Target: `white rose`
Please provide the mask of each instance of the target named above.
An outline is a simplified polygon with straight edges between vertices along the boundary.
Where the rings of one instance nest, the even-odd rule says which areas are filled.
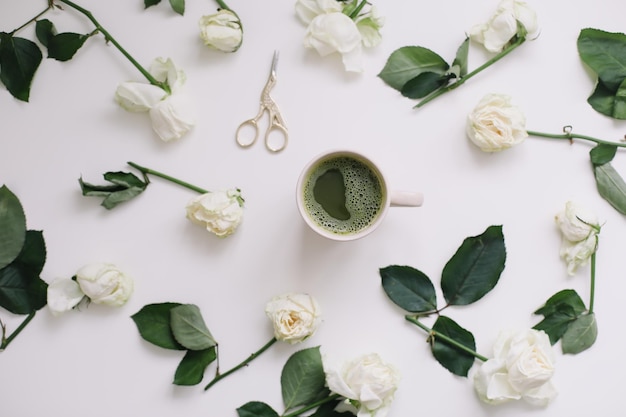
[[[601,229],[599,222],[595,214],[589,210],[573,202],[568,201],[564,210],[556,215],[555,220],[562,235],[560,255],[567,263],[567,270],[569,275],[574,275],[578,267],[583,266],[587,264],[592,254],[597,250],[598,242],[598,234]]]
[[[512,105],[510,97],[502,94],[488,94],[480,100],[478,104],[468,116],[466,127],[466,133],[470,140],[483,151],[488,152],[497,152],[511,147],[522,142],[528,135],[525,126],[525,116],[518,107]]]
[[[314,334],[321,320],[321,315],[320,308],[314,298],[307,294],[286,294],[272,298],[267,304],[265,310],[266,314],[272,323],[274,331],[274,337],[278,340],[287,342],[292,344],[301,342]]]
[[[74,308],[85,296],[85,295],[76,281],[68,278],[59,278],[50,283],[47,288],[47,305],[53,315],[57,316]]]
[[[217,13],[212,15],[202,16],[199,21],[200,35],[205,45],[223,52],[234,52],[238,50],[242,43],[243,37],[243,31],[241,22],[237,15],[230,10],[224,9],[219,9]]]
[[[336,52],[341,54],[345,70],[348,71],[358,72],[362,71],[361,55],[362,51],[362,37],[354,21],[346,15],[340,12],[321,14],[315,17],[308,26],[304,41],[304,47],[315,49],[322,57]]]
[[[335,0],[297,0],[295,7],[296,14],[298,17],[304,24],[309,25],[315,17],[321,14],[340,12],[343,10],[343,4]]]
[[[492,404],[498,404],[513,400],[523,399],[528,402],[535,405],[545,405],[556,396],[556,391],[551,382],[555,370],[554,366],[555,358],[549,338],[545,332],[532,329],[526,329],[521,331],[505,331],[500,334],[494,345],[494,357],[473,369],[472,378],[476,392],[482,401]]]
[[[199,196],[191,200],[186,207],[186,212],[187,218],[196,224],[203,226],[209,231],[220,237],[225,237],[233,233],[242,221],[243,215],[243,199],[239,190],[235,189],[225,191],[211,192]]]
[[[176,67],[171,59],[156,58],[152,63],[149,72],[156,80],[169,86],[170,93],[157,86],[142,82],[124,82],[117,87],[115,95],[116,102],[127,111],[136,112],[149,112],[153,129],[162,140],[169,141],[179,139],[195,125],[195,113],[182,88],[186,80],[184,72]]]
[[[388,412],[400,379],[400,375],[396,368],[386,363],[376,354],[367,354],[337,367],[324,361],[324,368],[326,376],[326,384],[331,391],[346,398],[347,403],[357,408],[357,417],[385,417]]]
[[[93,302],[97,304],[102,304],[110,306],[122,306],[127,302],[134,290],[134,284],[132,279],[112,264],[104,263],[93,263],[80,268],[77,272],[75,278],[83,293]]]
[[[518,32],[518,23],[523,26],[528,34],[534,34],[538,28],[537,18],[536,14],[525,2],[518,0],[502,0],[498,6],[497,10],[487,23],[476,25],[470,29],[469,35],[471,39],[483,45],[488,51],[496,53],[501,52],[505,47]]]
[[[368,12],[358,16],[356,19],[356,24],[362,38],[362,42],[365,47],[373,47],[378,45],[382,41],[382,37],[380,33],[380,29],[384,24],[385,19],[378,14],[378,9],[372,5]]]

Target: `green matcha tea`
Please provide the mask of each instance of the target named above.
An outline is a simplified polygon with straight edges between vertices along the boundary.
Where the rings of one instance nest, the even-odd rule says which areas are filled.
[[[304,205],[309,216],[321,227],[335,234],[354,234],[360,232],[375,220],[381,211],[384,203],[384,193],[381,181],[374,171],[365,163],[357,159],[346,156],[337,156],[322,161],[312,168],[305,182],[303,192]]]

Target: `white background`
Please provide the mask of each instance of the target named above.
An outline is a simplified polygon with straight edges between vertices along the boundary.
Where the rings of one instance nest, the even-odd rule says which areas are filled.
[[[536,416],[618,414],[623,404],[623,316],[625,219],[597,194],[589,160],[590,143],[529,138],[520,146],[498,154],[484,154],[470,143],[464,133],[466,115],[486,93],[506,93],[525,111],[528,129],[560,134],[562,126],[572,124],[575,132],[617,141],[626,134],[626,123],[598,115],[586,102],[596,80],[577,56],[576,39],[585,26],[623,33],[626,8],[622,0],[529,2],[540,18],[541,35],[461,87],[418,110],[376,76],[393,50],[406,45],[424,45],[450,61],[471,25],[488,20],[498,2],[393,0],[375,2],[386,21],[381,45],[365,53],[363,74],[345,73],[338,56],[321,57],[301,45],[305,27],[295,17],[293,0],[227,2],[240,15],[246,32],[242,48],[233,55],[208,50],[199,40],[197,20],[216,9],[213,1],[188,0],[185,16],[175,15],[166,1],[145,11],[142,1],[79,1],[145,67],[157,56],[170,57],[187,73],[187,85],[198,111],[198,126],[178,143],[163,143],[152,133],[148,115],[127,113],[112,101],[117,84],[143,78],[101,35],[90,39],[70,62],[44,60],[33,83],[30,103],[17,102],[4,88],[0,93],[0,179],[21,199],[30,229],[43,230],[49,254],[41,278],[71,277],[83,264],[96,261],[112,262],[134,277],[137,290],[120,310],[94,305],[54,318],[45,307],[0,357],[0,415],[11,417],[44,415],[85,416],[236,416],[236,408],[251,400],[263,401],[282,412],[279,377],[283,365],[292,352],[318,345],[324,354],[343,360],[374,351],[401,370],[402,378],[390,415]],[[477,401],[470,380],[452,375],[431,357],[424,332],[404,320],[402,311],[387,299],[380,285],[379,268],[393,264],[410,265],[424,272],[438,285],[442,268],[466,237],[480,234],[490,225],[503,225],[507,251],[506,267],[496,288],[474,305],[446,310],[446,314],[474,333],[480,353],[490,357],[492,343],[501,329],[531,327],[541,319],[531,313],[559,289],[574,288],[588,302],[589,266],[570,278],[559,255],[560,237],[553,218],[572,199],[596,212],[604,223],[598,252],[596,310],[600,334],[593,348],[576,356],[558,354],[555,383],[560,395],[544,410],[518,402],[492,408]],[[277,344],[250,365],[204,393],[202,386],[178,387],[170,384],[182,353],[156,348],[141,339],[130,316],[146,304],[167,301],[197,304],[219,345],[223,370],[239,362],[270,339],[273,331],[264,313],[265,303],[275,295],[291,291],[312,293],[322,306],[324,321],[315,335],[301,345]],[[295,205],[295,183],[303,165],[319,152],[338,147],[364,152],[384,167],[394,188],[423,191],[426,200],[422,208],[393,208],[378,231],[360,241],[328,242],[307,229]],[[99,205],[100,199],[82,197],[77,178],[101,184],[104,171],[131,171],[127,160],[151,167],[208,189],[241,188],[246,202],[244,222],[234,235],[221,240],[185,220],[184,206],[195,193],[156,178],[142,196],[109,212]],[[274,50],[279,49],[278,82],[272,93],[288,125],[291,140],[285,152],[271,155],[260,143],[245,151],[234,143],[237,124],[255,114]],[[11,31],[43,9],[46,2],[0,0],[0,30]],[[47,14],[60,31],[90,32],[93,27],[85,17],[67,8]],[[489,57],[474,43],[470,50],[470,70]],[[22,319],[2,310],[0,317],[12,330]],[[626,176],[626,157],[620,151],[612,164]],[[20,34],[34,40],[32,26]],[[207,383],[215,369],[211,366],[204,377]]]

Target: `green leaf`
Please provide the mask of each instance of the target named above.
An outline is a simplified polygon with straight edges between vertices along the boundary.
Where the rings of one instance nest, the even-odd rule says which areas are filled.
[[[550,315],[556,312],[561,311],[563,306],[567,306],[571,308],[575,316],[576,316],[586,311],[586,307],[583,301],[575,290],[569,289],[560,291],[549,298],[543,306],[535,311],[534,314],[540,314],[546,316]]]
[[[47,19],[43,19],[36,22],[36,37],[43,45],[47,47],[49,41],[56,33],[53,23]]]
[[[11,264],[0,270],[0,306],[15,314],[29,314],[42,308],[47,304],[47,285],[39,276],[46,259],[46,250],[42,231],[27,231],[24,245],[19,255]]]
[[[425,97],[448,83],[449,78],[446,74],[442,75],[434,72],[423,72],[416,77],[408,81],[401,89],[401,94],[407,98],[416,99],[424,98]]]
[[[76,33],[66,32],[52,36],[48,42],[48,57],[61,61],[66,61],[70,60],[90,36]]]
[[[587,28],[580,31],[577,43],[578,52],[581,58],[597,75],[609,91],[615,92],[626,77],[626,36],[622,33],[613,33],[591,28]]]
[[[534,326],[533,329],[542,330],[549,336],[550,342],[553,345],[560,340],[567,330],[570,325],[577,317],[571,306],[561,306],[559,310],[545,316],[545,318]]]
[[[22,205],[17,197],[9,188],[4,185],[0,188],[0,269],[5,267],[15,260],[22,250],[26,236],[26,220]]]
[[[342,402],[342,398],[337,400],[328,402],[323,404],[319,407],[317,409],[314,413],[309,416],[312,417],[352,417],[355,415],[349,411],[345,411],[341,412],[334,409]]]
[[[153,6],[159,4],[161,0],[144,0],[144,7],[147,8],[151,6]]]
[[[448,343],[433,336],[434,341],[431,346],[432,353],[436,360],[443,366],[455,375],[466,377],[475,360],[474,356]],[[463,328],[451,319],[445,316],[439,316],[432,329],[448,337],[475,352],[475,341],[472,333]]]
[[[613,167],[610,163],[609,163],[593,167],[597,187],[599,194],[615,208],[619,212],[626,215],[626,184],[622,178]]]
[[[602,165],[611,161],[614,157],[616,153],[617,149],[617,145],[600,144],[591,149],[590,154],[591,161],[594,166]]]
[[[442,274],[441,286],[445,298],[449,305],[465,305],[470,304],[480,299],[495,287],[505,266],[506,253],[502,226],[489,226],[482,235],[466,238],[457,251],[444,267]]]
[[[456,56],[453,62],[452,66],[459,66],[459,73],[455,75],[459,78],[465,76],[468,72],[468,60],[470,40],[468,36],[460,46],[457,51]]]
[[[430,72],[442,75],[445,74],[449,67],[448,63],[440,56],[434,52],[426,48],[418,46],[406,46],[396,50],[391,54],[382,70],[378,75],[385,83],[396,90],[401,91],[405,84],[419,75],[424,72]]]
[[[626,78],[615,92],[608,89],[601,80],[599,80],[594,91],[587,101],[592,107],[596,111],[607,116],[618,119],[626,119]]]
[[[409,266],[402,266],[392,265],[379,270],[382,280],[382,286],[387,295],[396,305],[409,312],[417,313],[431,311],[436,309],[436,295],[434,286],[428,277],[420,271]]]
[[[286,410],[300,405],[304,405],[319,398],[321,393],[326,392],[325,383],[325,376],[319,347],[312,347],[297,352],[290,356],[283,368],[281,375],[281,387],[283,400]]]
[[[206,369],[217,357],[215,346],[207,349],[198,351],[188,350],[178,366],[175,375],[173,383],[176,385],[180,385],[187,386],[196,385],[202,381]]]
[[[186,350],[183,346],[175,340],[171,327],[170,314],[171,310],[176,307],[183,305],[179,303],[166,302],[146,305],[131,317],[135,323],[142,338],[147,341],[162,348],[176,350]]]
[[[278,413],[272,409],[269,405],[261,402],[249,402],[236,409],[239,417],[279,417]]]
[[[215,346],[216,342],[206,325],[202,317],[199,307],[192,304],[185,304],[172,308],[170,312],[171,326],[172,332],[176,341],[186,348],[192,350],[204,350]]]
[[[185,7],[185,1],[183,0],[170,0],[170,4],[173,10],[177,13],[181,15],[184,15]]]
[[[142,193],[147,187],[149,183],[147,180],[144,182],[132,173],[120,172],[108,172],[104,174],[104,179],[112,183],[112,185],[96,185],[85,182],[80,177],[79,180],[83,196],[88,196],[105,197],[101,205],[107,209],[111,209],[115,207],[119,204],[128,201]]]
[[[23,101],[28,102],[29,98],[31,85],[36,71],[42,60],[42,53],[38,46],[33,42],[27,39],[12,36],[3,32],[0,35],[0,79],[10,93],[16,98]]]
[[[594,313],[581,315],[573,322],[570,325],[562,338],[562,347],[563,353],[570,354],[577,354],[587,349],[593,345],[597,337],[597,324]]]

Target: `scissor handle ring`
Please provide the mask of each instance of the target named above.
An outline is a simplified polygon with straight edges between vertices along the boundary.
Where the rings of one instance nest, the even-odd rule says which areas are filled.
[[[265,134],[265,142],[266,148],[270,151],[274,153],[280,152],[286,148],[288,141],[288,132],[285,126],[279,123],[272,123],[268,128]],[[269,140],[269,137],[272,131],[278,130],[282,133],[284,140],[280,146],[272,147]]]
[[[236,141],[239,146],[245,148],[252,146],[257,140],[259,135],[259,131],[258,124],[256,119],[250,119],[245,121],[240,124],[236,131]],[[241,129],[246,126],[251,126],[255,129],[255,134],[253,138],[250,142],[242,142],[240,133]]]

